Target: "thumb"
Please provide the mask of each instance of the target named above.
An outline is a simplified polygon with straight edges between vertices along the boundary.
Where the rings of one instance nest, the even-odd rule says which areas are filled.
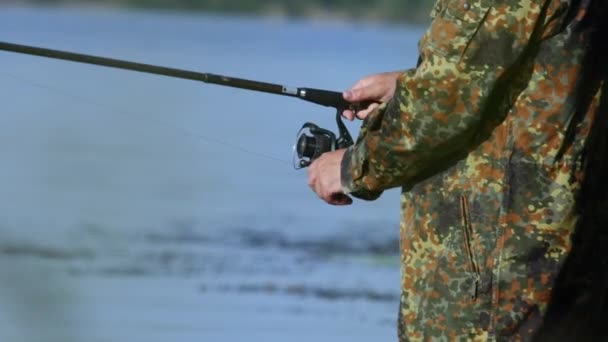
[[[350,102],[357,102],[371,100],[379,100],[382,95],[382,86],[377,83],[373,83],[368,85],[359,87],[354,87],[345,91],[343,95],[346,100]]]

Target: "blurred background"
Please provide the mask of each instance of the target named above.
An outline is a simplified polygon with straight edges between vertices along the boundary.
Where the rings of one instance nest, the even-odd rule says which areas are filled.
[[[398,226],[399,218],[399,190],[390,190],[375,202],[356,201],[353,206],[341,208],[326,206],[306,186],[306,171],[292,168],[292,148],[298,130],[307,120],[336,132],[334,111],[291,98],[126,71],[0,52],[0,188],[4,197],[0,203],[0,341],[32,342],[141,341],[395,341],[399,288]],[[416,43],[423,30],[432,2],[395,0],[359,1],[350,0],[268,1],[175,0],[39,1],[4,1],[0,8],[0,41],[39,46],[301,87],[312,87],[342,91],[367,74],[413,67],[417,58]],[[348,123],[351,134],[356,135],[359,123]]]

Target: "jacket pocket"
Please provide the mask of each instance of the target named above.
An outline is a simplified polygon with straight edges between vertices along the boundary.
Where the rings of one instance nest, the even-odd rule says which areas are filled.
[[[472,278],[470,294],[472,300],[477,300],[481,277],[481,273],[478,260],[475,251],[473,229],[471,222],[468,201],[465,195],[460,195],[460,211],[462,235],[463,239],[463,248],[467,262],[468,270]]]
[[[459,61],[464,55],[476,33],[482,25],[485,17],[490,7],[484,4],[483,0],[438,0],[435,5],[431,13],[433,20],[430,26],[423,36],[420,41],[420,50],[422,55],[430,55],[437,54],[442,56],[451,61]]]

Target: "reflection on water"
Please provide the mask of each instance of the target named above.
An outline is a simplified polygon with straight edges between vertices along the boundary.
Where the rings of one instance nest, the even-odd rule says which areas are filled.
[[[376,203],[358,202],[348,209],[325,206],[306,188],[305,173],[273,159],[289,161],[294,135],[305,120],[333,129],[332,111],[292,99],[160,77],[1,53],[0,78],[3,88],[0,121],[0,187],[5,195],[0,212],[0,339],[10,341],[239,341],[246,336],[255,341],[360,341],[393,339],[398,295],[398,192],[388,192]],[[2,40],[82,52],[298,86],[342,90],[362,75],[414,65],[418,29],[335,23],[286,22],[263,19],[62,10],[6,8],[0,9]]]

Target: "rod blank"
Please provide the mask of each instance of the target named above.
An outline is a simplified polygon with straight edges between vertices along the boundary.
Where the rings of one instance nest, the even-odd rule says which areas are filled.
[[[159,75],[227,86],[251,90],[290,96],[295,96],[283,92],[285,87],[275,84],[229,77],[225,76],[166,67],[96,56],[31,46],[16,44],[5,42],[0,42],[0,50],[55,59],[108,67]]]
[[[243,89],[299,98],[303,100],[321,105],[335,108],[339,110],[349,108],[355,111],[362,107],[367,107],[370,102],[360,103],[348,103],[339,92],[310,88],[289,88],[282,85],[206,73],[134,62],[52,49],[16,44],[0,41],[0,50],[42,57],[88,64],[108,67],[191,80]]]

